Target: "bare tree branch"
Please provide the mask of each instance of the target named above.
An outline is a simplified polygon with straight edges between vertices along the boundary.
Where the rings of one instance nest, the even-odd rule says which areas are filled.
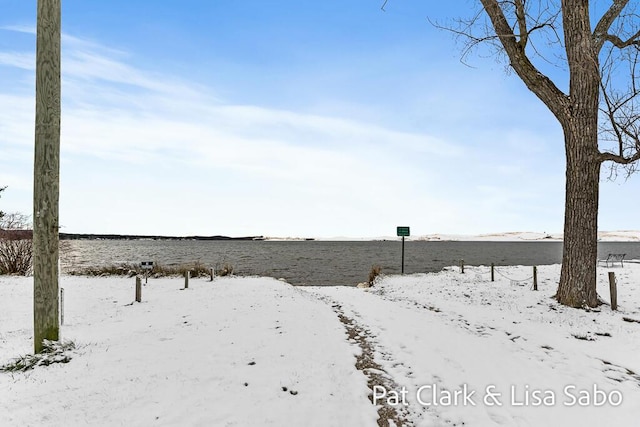
[[[523,1],[521,0],[515,0],[515,6],[516,12],[515,12],[518,24],[519,34],[519,43],[523,49],[526,47],[528,40],[528,36],[526,16]]]
[[[614,2],[605,14],[601,18],[595,28],[593,35],[596,47],[596,51],[599,52],[606,40],[609,30],[615,21],[620,15],[622,11],[626,6],[630,0],[614,0]]]
[[[615,46],[621,49],[628,47],[633,45],[640,46],[640,40],[637,39],[640,37],[640,30],[626,40],[623,41],[621,38],[615,35],[606,34],[603,36],[605,40],[611,42]]]
[[[504,49],[510,60],[510,64],[529,89],[544,103],[561,122],[566,122],[568,117],[569,103],[566,95],[561,91],[557,87],[548,77],[544,75],[535,67],[527,56],[525,51],[525,47],[522,43],[522,37],[518,40],[512,30],[505,16],[500,4],[497,0],[480,0],[484,8],[492,23],[496,33]],[[526,23],[524,29],[526,32]]]
[[[640,160],[640,152],[636,152],[634,156],[628,157],[624,157],[613,153],[605,152],[604,153],[600,153],[600,157],[601,161],[611,161],[620,164],[627,165]]]

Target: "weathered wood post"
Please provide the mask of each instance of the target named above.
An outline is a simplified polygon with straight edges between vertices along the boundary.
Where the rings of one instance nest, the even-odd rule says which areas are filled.
[[[212,282],[214,279],[215,273],[214,268],[210,268],[210,272],[211,280]]]
[[[135,299],[136,302],[141,302],[142,282],[140,277],[136,275]]]
[[[491,263],[491,282],[494,282],[494,271],[495,267],[494,263]]]
[[[184,289],[188,289],[189,285],[190,271],[188,270],[184,273],[185,283]]]
[[[59,193],[60,143],[61,91],[61,0],[37,0],[35,94],[35,135],[33,197],[33,271],[34,352],[39,353],[43,350],[43,340],[59,341],[59,290],[58,269],[59,247]]]
[[[464,274],[464,259],[461,259],[460,262],[461,273]]]
[[[536,291],[538,290],[537,271],[537,266],[533,266],[533,290]]]
[[[612,310],[617,310],[617,286],[615,276],[615,272],[610,272],[608,273],[610,289],[611,307]]]

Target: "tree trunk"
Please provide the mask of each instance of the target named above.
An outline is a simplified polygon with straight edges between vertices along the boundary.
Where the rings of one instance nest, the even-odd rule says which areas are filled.
[[[589,16],[588,2],[581,0],[562,0],[563,24],[565,43],[570,74],[569,105],[567,114],[559,117],[564,131],[566,158],[566,180],[563,260],[560,281],[556,297],[560,303],[574,307],[595,307],[598,303],[596,288],[597,245],[600,160],[598,146],[598,110],[600,85],[600,75],[597,51],[593,41]]]
[[[574,307],[595,307],[598,303],[596,288],[597,245],[599,188],[600,168],[601,163],[592,149],[592,145],[584,142],[591,140],[590,135],[584,135],[584,130],[577,134],[565,131],[565,140],[567,155],[564,235],[562,270],[556,297],[560,303]]]

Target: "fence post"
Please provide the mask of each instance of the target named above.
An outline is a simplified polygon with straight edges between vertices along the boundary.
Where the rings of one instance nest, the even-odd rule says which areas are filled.
[[[141,290],[142,286],[141,279],[139,276],[136,276],[136,280],[135,297],[136,302],[141,302]]]
[[[190,271],[186,271],[184,274],[185,280],[185,284],[184,288],[187,289],[188,289],[189,285]]]
[[[464,274],[464,259],[461,259],[460,262],[461,273]]]
[[[214,274],[215,276],[214,268],[210,268],[210,271],[211,281],[215,280],[214,279]]]
[[[491,263],[491,282],[494,282],[494,270],[495,266],[494,263]]]
[[[533,290],[536,291],[538,290],[537,271],[537,266],[533,266]]]
[[[608,273],[610,289],[611,305],[611,309],[615,311],[616,309],[617,311],[617,286],[615,276],[615,272],[610,272]]]

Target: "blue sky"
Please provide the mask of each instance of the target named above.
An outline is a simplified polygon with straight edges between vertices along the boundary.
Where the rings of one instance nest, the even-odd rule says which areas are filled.
[[[509,231],[562,231],[564,194],[564,154],[561,128],[547,110],[501,62],[477,54],[468,59],[473,68],[460,63],[460,46],[450,34],[434,28],[428,20],[446,20],[470,13],[473,2],[427,2],[415,0],[391,0],[382,12],[381,1],[317,2],[235,0],[160,2],[133,0],[104,2],[63,0],[63,81],[60,221],[63,232],[187,235],[255,235],[315,237],[370,237],[394,234],[397,225],[409,225],[413,235],[437,233],[468,234]],[[9,186],[0,199],[1,210],[32,212],[35,33],[35,1],[0,0],[0,184]],[[637,229],[638,177],[608,182],[602,178],[600,230]]]

